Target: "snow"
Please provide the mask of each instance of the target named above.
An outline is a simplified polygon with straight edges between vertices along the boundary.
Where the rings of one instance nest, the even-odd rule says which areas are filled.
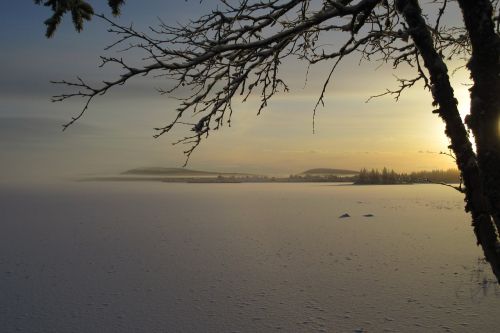
[[[457,191],[438,185],[352,186],[329,184],[171,184],[149,183],[68,183],[63,186],[29,187],[4,186],[0,190],[0,332],[370,332],[420,332],[424,331],[491,332],[497,330],[500,293],[475,244],[468,216],[463,212],[463,200]],[[348,221],[337,218],[346,211],[351,215]]]

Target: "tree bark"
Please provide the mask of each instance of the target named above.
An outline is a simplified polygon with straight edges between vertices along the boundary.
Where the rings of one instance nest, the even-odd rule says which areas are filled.
[[[492,6],[489,0],[458,0],[472,47],[472,56],[467,66],[470,71],[474,84],[470,90],[471,94],[471,105],[470,114],[466,119],[467,124],[474,134],[477,150],[478,162],[486,195],[491,206],[491,212],[498,230],[500,230],[500,107],[500,101],[498,97],[500,93],[500,37],[496,34],[494,23],[492,19]]]
[[[417,0],[396,0],[397,9],[403,16],[409,28],[409,33],[419,52],[429,73],[434,104],[439,107],[436,111],[446,124],[445,132],[451,142],[451,148],[456,156],[457,164],[464,180],[465,190],[466,211],[470,212],[472,216],[472,223],[478,242],[481,246],[487,260],[490,264],[495,275],[500,284],[500,255],[497,251],[498,238],[495,227],[491,219],[489,203],[484,194],[482,181],[479,166],[464,124],[461,119],[457,106],[457,102],[449,78],[446,65],[434,47],[433,40],[423,17]]]

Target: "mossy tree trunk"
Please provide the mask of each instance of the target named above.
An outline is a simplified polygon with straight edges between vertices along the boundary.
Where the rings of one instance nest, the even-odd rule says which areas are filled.
[[[470,71],[473,84],[471,90],[471,107],[470,114],[466,120],[468,127],[472,130],[476,142],[478,163],[483,181],[485,192],[491,206],[491,212],[498,230],[500,230],[500,97],[500,37],[495,31],[494,23],[491,18],[493,9],[489,0],[458,0],[459,4],[462,10],[465,25],[468,31],[472,49],[472,56],[467,66]]]
[[[492,220],[492,210],[490,192],[498,191],[499,187],[495,184],[487,184],[483,180],[486,175],[498,175],[500,170],[490,170],[500,165],[497,160],[492,160],[493,156],[488,153],[493,147],[498,147],[498,132],[494,132],[491,122],[492,115],[481,115],[477,128],[479,136],[476,140],[481,145],[482,159],[479,164],[458,110],[457,103],[442,56],[435,49],[432,37],[424,19],[417,0],[397,0],[397,9],[403,16],[408,25],[410,34],[420,54],[429,73],[434,104],[437,108],[436,112],[443,120],[446,127],[445,131],[451,142],[451,148],[456,156],[457,165],[463,177],[465,188],[466,211],[471,213],[475,233],[478,241],[499,282],[500,282],[500,254],[498,250],[498,238],[495,226]],[[491,92],[482,92],[482,95],[489,95],[487,100],[485,96],[484,104],[493,103],[486,107],[498,110],[498,102],[492,96]],[[477,82],[473,90],[476,92],[485,88],[477,86]],[[482,110],[474,110],[475,114],[480,114]],[[470,65],[472,73],[476,67]],[[472,77],[481,76],[478,72]],[[492,80],[490,75],[488,83]],[[488,171],[483,172],[482,168]]]

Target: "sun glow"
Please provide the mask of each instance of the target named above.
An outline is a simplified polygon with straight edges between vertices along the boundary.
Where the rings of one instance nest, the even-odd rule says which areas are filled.
[[[460,116],[464,122],[466,116],[470,113],[470,97],[468,87],[463,85],[459,87],[454,91],[456,97],[458,101],[458,105],[457,105]],[[441,123],[439,127],[436,130],[437,135],[439,136],[439,140],[436,141],[439,142],[440,149],[446,150],[445,148],[450,145],[450,141],[448,137],[443,134],[444,127],[444,123]],[[469,134],[473,149],[476,151],[476,147],[475,140],[473,135],[470,131]],[[499,134],[500,132],[500,119],[499,121]]]
[[[469,114],[470,110],[470,94],[467,88],[468,87],[463,86],[455,90],[455,95],[458,101],[458,110],[463,121],[468,114]]]
[[[498,140],[500,141],[500,115],[497,120],[497,127],[496,132],[497,130],[496,135]]]
[[[458,110],[463,121],[465,118],[470,112],[470,95],[469,91],[466,86],[461,87],[455,91],[455,95],[458,101]],[[469,135],[473,150],[477,152],[476,145],[474,135],[469,130]],[[466,128],[468,129],[467,125]]]

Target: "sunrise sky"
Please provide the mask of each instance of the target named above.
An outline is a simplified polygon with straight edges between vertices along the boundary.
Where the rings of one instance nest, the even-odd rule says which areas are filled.
[[[143,166],[180,167],[185,161],[180,148],[170,144],[183,135],[183,128],[153,140],[153,128],[168,123],[178,102],[157,94],[155,88],[170,84],[160,79],[141,79],[114,90],[94,102],[83,119],[67,131],[61,133],[61,125],[81,110],[81,99],[53,104],[49,97],[60,92],[62,88],[49,84],[50,80],[72,79],[78,75],[92,82],[112,77],[114,70],[97,68],[104,47],[116,39],[106,31],[106,25],[96,18],[79,34],[72,29],[68,16],[53,39],[45,39],[43,22],[50,14],[46,8],[34,5],[32,1],[10,1],[4,3],[0,15],[1,70],[0,82],[0,180],[65,178],[93,174],[107,174]],[[394,72],[391,67],[374,63],[358,66],[357,58],[344,62],[328,90],[325,107],[318,110],[315,135],[312,130],[312,111],[329,67],[321,65],[310,71],[308,83],[304,88],[305,66],[293,61],[284,65],[283,70],[291,89],[291,93],[279,95],[260,116],[256,117],[258,101],[255,97],[243,104],[235,103],[235,113],[231,128],[226,127],[210,136],[193,155],[188,168],[195,169],[249,172],[286,175],[318,167],[346,168],[355,169],[387,166],[399,171],[405,171],[453,167],[453,160],[437,153],[446,150],[447,141],[444,136],[442,123],[432,112],[430,94],[420,86],[406,93],[397,104],[390,96],[365,102],[367,98],[397,85],[394,75],[411,78],[411,72]],[[147,25],[155,25],[158,17],[169,23],[184,22],[213,8],[217,1],[156,1],[128,1],[117,21],[126,24],[132,21],[137,29],[147,29]],[[453,79],[461,110],[467,110],[467,72],[459,71]],[[104,1],[93,1],[97,12],[109,13]]]

